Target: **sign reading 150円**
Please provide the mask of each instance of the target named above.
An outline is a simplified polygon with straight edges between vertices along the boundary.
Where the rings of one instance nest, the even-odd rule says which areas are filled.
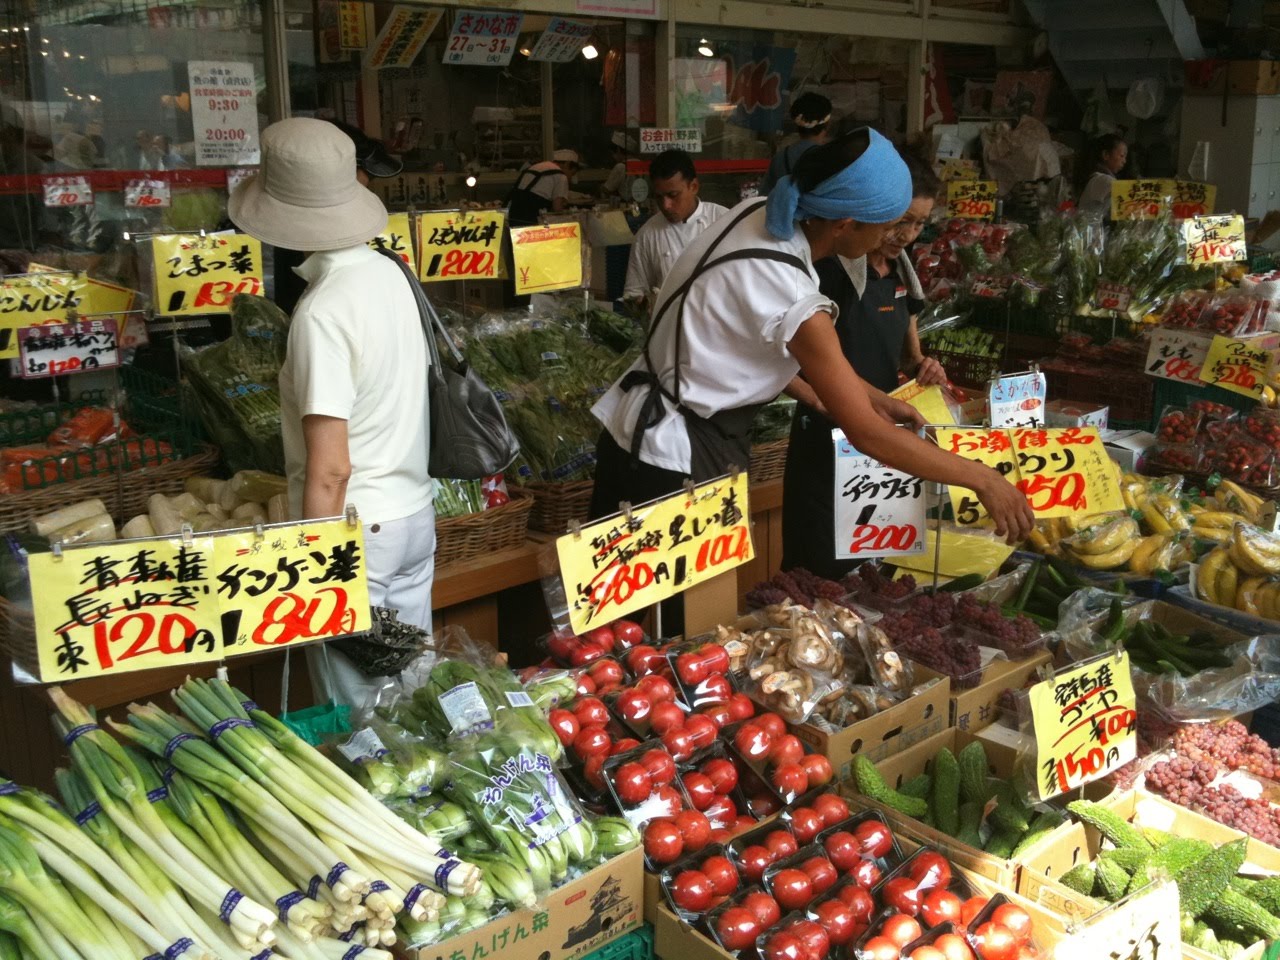
[[[856,450],[838,428],[831,433],[835,449],[834,503],[835,519],[835,556],[839,559],[855,559],[924,552],[926,505],[924,494],[924,481],[907,473],[887,467],[873,458]]]
[[[156,290],[157,313],[170,316],[229,312],[232,299],[238,293],[260,295],[263,289],[261,244],[256,238],[236,233],[219,233],[203,235],[160,235],[152,238],[152,253]]]
[[[90,544],[51,553],[32,554],[29,560],[40,682],[76,679],[224,659],[244,654],[368,631],[371,620],[362,527],[343,518],[272,526],[254,530]]]
[[[555,542],[573,630],[580,634],[658,602],[754,559],[750,528],[747,473],[743,472],[732,478],[722,478],[634,509],[630,514],[605,519],[560,538]]]

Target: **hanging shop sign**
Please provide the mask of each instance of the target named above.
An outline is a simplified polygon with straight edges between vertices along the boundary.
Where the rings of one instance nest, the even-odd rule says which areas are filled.
[[[534,46],[529,56],[530,61],[563,63],[572,61],[581,51],[591,36],[593,29],[591,24],[559,17],[553,17]]]
[[[369,51],[365,64],[366,69],[407,68],[413,63],[442,18],[442,10],[404,5],[396,5],[378,33]],[[363,2],[353,5],[363,7]]]
[[[1247,246],[1244,219],[1241,215],[1196,216],[1182,221],[1181,227],[1185,250],[1186,263],[1191,266],[1200,266],[1217,263],[1242,261],[1247,259]]]
[[[18,329],[32,325],[71,322],[78,316],[122,314],[132,309],[136,294],[130,289],[81,275],[55,272],[40,272],[3,279],[0,283],[0,360],[19,358]]]
[[[260,159],[255,71],[252,63],[224,61],[189,61],[188,66],[192,126],[193,125],[197,166],[220,166],[257,165]]]
[[[581,229],[578,223],[563,223],[550,225],[515,228],[510,230],[514,263],[516,296],[581,287],[583,282]]]
[[[256,239],[238,232],[203,235],[162,235],[151,238],[157,311],[161,315],[174,316],[229,312],[232,299],[238,293],[261,295],[263,288],[261,243]]]
[[[342,50],[363,50],[368,44],[368,31],[367,12],[370,8],[361,0],[342,0],[338,6],[338,26],[339,44]]]
[[[46,177],[42,182],[43,194],[43,202],[46,207],[61,208],[94,205],[94,196],[92,188],[87,178],[83,176]]]
[[[523,13],[462,9],[454,14],[452,30],[444,51],[443,63],[457,65],[508,66],[515,52],[523,19]]]
[[[124,199],[126,208],[145,209],[157,209],[171,207],[171,189],[168,181],[152,179],[133,179],[125,184]]]
[[[410,217],[407,213],[389,214],[387,227],[379,234],[367,243],[370,248],[386,250],[399,256],[410,268],[416,271],[416,266],[412,241]]]
[[[1136,702],[1128,653],[1122,649],[1116,654],[1107,654],[1061,672],[1030,687],[1029,693],[1036,748],[1036,793],[1044,801],[1104,777],[1137,757]]]
[[[923,552],[925,544],[926,508],[924,481],[908,473],[891,468],[854,448],[838,428],[831,433],[835,450],[834,474],[835,555],[837,559],[858,559]]]
[[[1178,219],[1184,219],[1212,214],[1216,203],[1216,185],[1193,181],[1175,180],[1169,182],[1173,216]]]
[[[932,425],[954,425],[956,421],[941,387],[937,385],[922,386],[915,379],[903,384],[889,394],[892,398],[900,400],[914,407],[924,418],[926,423]]]
[[[1045,409],[1047,386],[1045,374],[1038,372],[998,377],[991,382],[988,393],[989,421],[992,427],[1000,428],[1020,426],[1036,426],[1045,424]]]
[[[658,154],[670,149],[679,149],[691,153],[702,153],[702,140],[700,128],[651,128],[647,127],[640,130],[640,154]]]
[[[358,523],[344,518],[286,524],[222,533],[87,544],[29,557],[39,679],[43,683],[201,663],[368,631],[371,617],[362,529]]]
[[[21,328],[18,333],[20,358],[19,373],[25,380],[111,368],[119,365],[118,325],[114,318],[103,318],[66,324],[48,324]]]
[[[502,211],[474,210],[470,211],[452,211],[420,214],[417,221],[417,242],[419,253],[419,278],[425,282],[476,279],[499,279],[505,276],[502,266],[501,249],[506,216]]]
[[[755,555],[751,537],[748,479],[745,471],[655,501],[624,514],[600,521],[557,539],[556,547],[573,629],[579,634],[654,604],[751,561]]]
[[[575,13],[598,16],[658,18],[661,14],[658,0],[575,0]]]
[[[1254,399],[1260,398],[1280,343],[1280,334],[1266,334],[1261,336],[1238,338],[1214,336],[1201,367],[1199,380],[1220,387]]]
[[[1212,339],[1209,335],[1192,331],[1175,329],[1157,329],[1152,333],[1146,361],[1146,371],[1148,375],[1184,383],[1199,384],[1201,373]]]
[[[968,219],[991,220],[995,215],[998,189],[995,181],[975,180],[954,180],[947,183],[947,216]]]
[[[1155,218],[1168,208],[1173,181],[1161,180],[1113,180],[1111,186],[1111,220],[1138,220]]]

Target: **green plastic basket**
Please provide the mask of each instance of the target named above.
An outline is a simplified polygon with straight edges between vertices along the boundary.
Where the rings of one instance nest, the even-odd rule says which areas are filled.
[[[1160,378],[1155,380],[1154,399],[1153,405],[1156,417],[1167,406],[1183,407],[1193,401],[1202,400],[1220,403],[1238,411],[1248,411],[1257,404],[1257,400],[1220,387],[1207,384],[1195,385]]]
[[[655,960],[652,925],[645,923],[634,930],[585,956],[582,960]]]

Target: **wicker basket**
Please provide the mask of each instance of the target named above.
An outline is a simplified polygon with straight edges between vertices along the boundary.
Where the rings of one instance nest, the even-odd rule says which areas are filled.
[[[437,519],[435,564],[437,568],[521,545],[526,540],[530,513],[534,506],[534,497],[518,488],[512,488],[509,503],[495,508],[451,518]]]
[[[588,519],[594,484],[593,479],[558,483],[552,482],[530,482],[522,488],[531,495],[534,501],[528,524],[531,530],[559,535],[567,532],[571,520],[583,523]]]
[[[85,499],[100,498],[113,518],[118,524],[146,511],[148,499],[155,493],[171,495],[183,492],[185,479],[211,472],[219,458],[218,449],[205,445],[194,455],[155,466],[129,471],[119,475],[111,474],[51,485],[43,488],[0,496],[0,533],[26,530],[31,519],[59,508]]]
[[[762,483],[778,480],[783,477],[789,444],[789,439],[783,439],[752,446],[749,467],[749,478],[752,483]]]

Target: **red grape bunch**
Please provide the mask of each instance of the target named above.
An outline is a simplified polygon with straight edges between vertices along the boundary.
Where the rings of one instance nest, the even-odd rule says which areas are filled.
[[[1245,726],[1233,720],[1223,724],[1194,724],[1181,726],[1174,740],[1174,749],[1179,755],[1195,760],[1213,760],[1230,770],[1243,770],[1266,779],[1280,780],[1280,749],[1274,749],[1262,738],[1250,734]]]
[[[1041,632],[1035,623],[1020,613],[1014,618],[1005,617],[998,604],[981,601],[970,595],[962,594],[955,611],[956,622],[983,632],[987,645],[997,647],[1011,657],[1015,658],[1027,655],[1029,646],[1041,639]]]

